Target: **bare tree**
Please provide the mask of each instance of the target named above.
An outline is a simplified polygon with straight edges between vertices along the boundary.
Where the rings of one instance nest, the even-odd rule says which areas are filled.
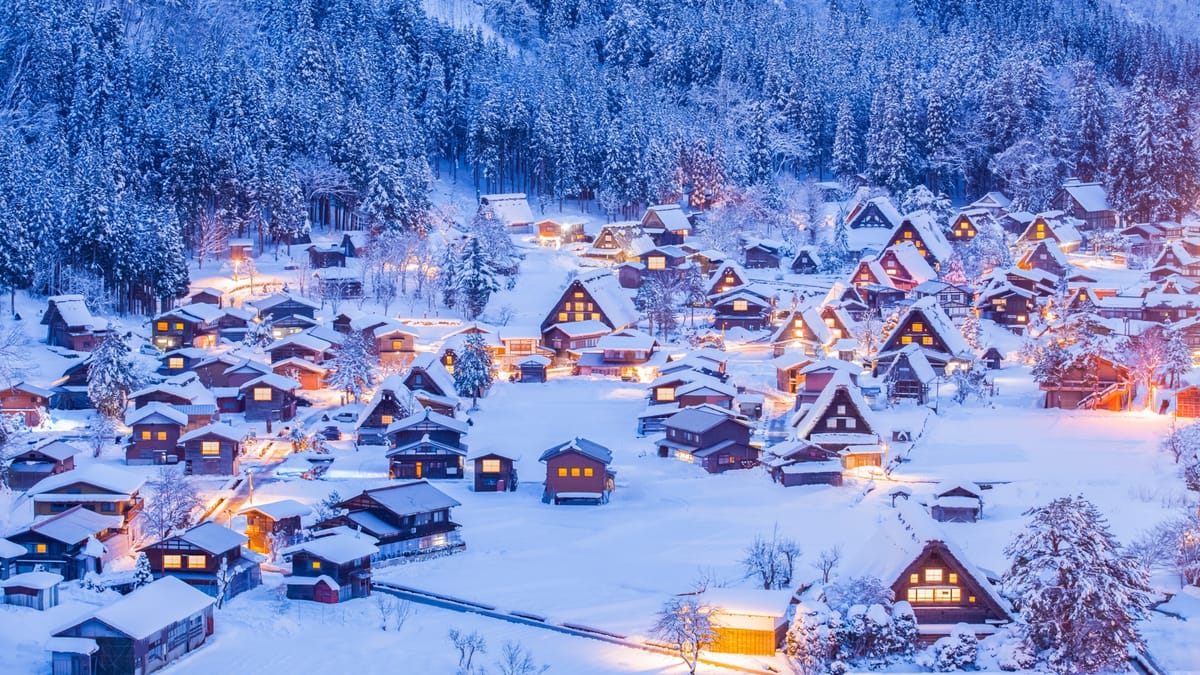
[[[472,671],[472,662],[476,655],[486,653],[486,642],[482,635],[475,631],[464,633],[455,628],[449,631],[449,637],[459,655],[458,670],[459,675],[469,675]]]
[[[227,598],[229,588],[235,576],[235,572],[229,569],[227,558],[222,557],[219,567],[215,574],[216,590],[216,607],[220,609]]]
[[[198,268],[202,268],[205,257],[210,256],[216,261],[228,248],[228,241],[232,232],[232,226],[216,214],[207,213],[198,219],[197,226],[197,238],[195,249],[198,264]]]
[[[538,666],[534,661],[531,654],[518,643],[511,641],[507,641],[502,645],[501,656],[496,665],[501,675],[534,675],[546,672],[550,667],[546,665]]]
[[[821,572],[822,576],[822,584],[828,584],[833,570],[839,565],[841,557],[841,550],[840,546],[835,546],[821,552],[813,566]]]
[[[802,551],[794,540],[780,537],[777,524],[769,539],[757,535],[751,546],[746,549],[746,556],[742,561],[747,578],[757,578],[765,590],[790,588],[794,573],[795,563]]]
[[[672,647],[689,669],[689,673],[694,675],[702,649],[713,642],[717,635],[710,619],[715,608],[699,600],[696,596],[673,598],[667,601],[659,612],[656,623],[651,630],[652,635]]]
[[[177,468],[170,466],[162,466],[154,479],[149,482],[150,495],[143,510],[148,532],[158,540],[165,538],[175,529],[188,527],[192,524],[194,511],[201,506],[201,501],[194,486]]]
[[[29,341],[19,324],[14,323],[0,328],[0,380],[5,386],[10,387],[20,382],[29,368],[29,354],[28,345]]]
[[[375,593],[374,596],[377,610],[378,610],[380,622],[380,629],[385,632],[388,630],[389,622],[393,614],[393,606],[396,600],[390,596],[380,593]]]
[[[92,457],[99,457],[105,447],[112,443],[114,439],[115,429],[115,422],[109,417],[102,415],[96,415],[88,427],[87,442],[88,446],[92,452]]]

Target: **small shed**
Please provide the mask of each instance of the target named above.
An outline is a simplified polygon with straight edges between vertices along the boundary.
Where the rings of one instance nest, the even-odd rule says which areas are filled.
[[[705,591],[702,597],[704,602],[713,608],[710,618],[716,637],[708,650],[715,653],[728,653],[761,656],[773,656],[782,644],[787,630],[791,608],[792,590],[780,590],[713,588]]]
[[[934,500],[931,506],[931,514],[934,519],[940,522],[975,522],[982,517],[982,499],[979,486],[973,483],[943,483],[935,488]]]
[[[489,453],[475,457],[472,461],[474,469],[474,491],[479,492],[493,492],[516,491],[518,480],[513,458],[494,453]]]
[[[547,370],[551,363],[551,359],[545,356],[535,354],[519,361],[517,365],[519,372],[519,381],[527,383],[541,383],[547,381]]]
[[[996,370],[1001,368],[1003,356],[999,350],[995,346],[990,346],[984,353],[981,358],[981,360],[988,369]]]
[[[52,655],[52,674],[57,675],[95,675],[98,671],[97,656],[99,649],[96,640],[89,638],[63,637],[51,637],[44,646]]]
[[[62,441],[52,441],[12,456],[9,468],[9,484],[12,489],[20,491],[26,490],[45,478],[74,469],[74,456],[81,451],[77,448]]]
[[[238,514],[246,516],[246,535],[249,539],[249,548],[260,553],[270,553],[273,545],[279,544],[285,546],[293,544],[298,536],[302,526],[301,518],[311,512],[311,508],[295,500],[286,499],[263,504],[247,506],[240,510]]]
[[[63,576],[55,573],[40,571],[34,571],[16,575],[0,582],[0,587],[3,591],[5,604],[28,607],[39,610],[44,610],[57,606],[58,602],[58,584],[64,580]]]

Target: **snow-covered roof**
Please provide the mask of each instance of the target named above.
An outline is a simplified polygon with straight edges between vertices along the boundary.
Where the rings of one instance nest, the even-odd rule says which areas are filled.
[[[608,333],[612,330],[607,325],[600,321],[596,320],[584,320],[586,321],[556,323],[551,327],[559,330],[569,337],[581,337],[591,335],[603,335]]]
[[[862,259],[854,269],[851,276],[851,283],[860,283],[866,280],[861,279],[862,272],[867,271],[876,284],[890,286],[894,286],[893,282],[881,263],[876,259]]]
[[[159,402],[153,402],[130,411],[125,415],[125,425],[130,426],[141,423],[168,422],[183,426],[188,423],[188,415],[171,405]]]
[[[36,396],[48,399],[54,394],[51,390],[24,382],[20,382],[11,386],[13,390],[21,391]]]
[[[51,440],[32,449],[57,461],[62,461],[78,454],[82,451],[75,446],[60,440]]]
[[[519,365],[528,365],[549,366],[552,362],[551,358],[538,354],[528,356],[521,359],[516,363]]]
[[[189,432],[181,436],[177,441],[181,444],[199,438],[212,435],[240,443],[245,436],[245,432],[228,424],[222,423],[212,423]]]
[[[1035,261],[1040,253],[1044,253],[1050,256],[1051,260],[1068,271],[1072,266],[1065,254],[1057,242],[1052,239],[1044,239],[1039,241],[1035,247],[1023,256],[1020,262],[1023,266],[1035,266]]]
[[[792,424],[795,428],[793,439],[811,439],[817,422],[824,417],[826,410],[832,405],[835,394],[838,390],[845,390],[849,395],[851,402],[865,422],[865,428],[854,429],[855,434],[877,435],[877,426],[872,419],[872,414],[859,388],[851,383],[849,374],[843,371],[837,371],[832,377],[813,404],[793,418]]]
[[[637,329],[626,329],[601,337],[597,342],[597,348],[604,350],[638,350],[647,351],[651,350],[657,345],[657,341],[651,336]]]
[[[726,416],[714,414],[693,408],[686,408],[666,419],[666,426],[697,434],[703,433],[731,418]]]
[[[102,515],[79,506],[75,506],[59,514],[38,519],[18,532],[25,531],[33,531],[69,545],[76,545],[105,530],[119,528],[124,524],[123,517],[118,515],[110,516]]]
[[[286,578],[285,582],[287,586],[316,586],[317,584],[324,583],[332,590],[340,590],[339,584],[332,578],[324,574],[313,577],[291,576]]]
[[[1076,224],[1082,222],[1074,218],[1067,216],[1061,211],[1050,211],[1036,214],[1018,239],[1025,242],[1038,241],[1036,234],[1036,228],[1039,223],[1044,223],[1062,245],[1073,245],[1082,242],[1082,236],[1078,229]]]
[[[108,605],[55,632],[59,633],[86,621],[95,619],[137,640],[142,640],[172,624],[183,621],[196,614],[204,611],[215,603],[215,599],[173,576],[166,576],[135,590]]]
[[[675,393],[677,397],[707,390],[713,393],[731,397],[736,396],[737,390],[734,386],[721,382],[715,378],[696,378],[677,387]]]
[[[276,521],[286,518],[308,515],[313,510],[308,506],[293,499],[285,499],[263,504],[245,506],[237,513],[244,514],[251,512],[258,512]]]
[[[48,298],[48,303],[53,304],[67,325],[73,327],[77,326],[84,327],[91,327],[98,321],[91,314],[82,295],[60,295]]]
[[[904,217],[904,222],[910,223],[917,232],[929,253],[938,261],[946,261],[951,255],[953,250],[937,221],[936,217],[930,212],[922,210],[911,213]]]
[[[875,253],[885,248],[891,240],[891,231],[886,228],[873,228],[846,228],[846,234],[847,246],[850,252],[861,254]]]
[[[918,381],[927,384],[936,379],[936,372],[918,344],[909,344],[901,348],[897,358],[893,361],[889,370],[889,374],[896,368],[902,357],[907,357],[907,361]]]
[[[1004,209],[1011,205],[1011,200],[1001,192],[995,191],[987,193],[976,201],[970,204],[968,208]]]
[[[367,538],[361,538],[346,534],[335,534],[323,536],[287,547],[281,550],[281,554],[287,555],[302,551],[319,558],[341,565],[363,558],[369,557],[378,553],[378,547]]]
[[[89,655],[96,653],[100,648],[94,639],[88,638],[62,637],[50,637],[45,644],[45,649],[50,652],[74,654]]]
[[[582,284],[608,319],[618,328],[638,323],[638,314],[632,302],[621,290],[615,276],[607,270],[597,270],[590,273],[580,275],[577,280]]]
[[[330,341],[317,337],[308,332],[301,332],[288,335],[269,344],[264,350],[270,352],[280,348],[294,344],[308,348],[314,351],[323,352],[330,350],[334,345]]]
[[[1099,183],[1084,183],[1076,181],[1067,181],[1062,187],[1081,208],[1090,213],[1108,211],[1112,210],[1108,202],[1106,191]]]
[[[416,338],[417,334],[409,330],[407,325],[395,319],[387,319],[385,322],[374,327],[372,331],[372,335],[377,338],[388,335],[403,334]]]
[[[455,418],[444,415],[426,407],[402,419],[394,421],[387,429],[388,434],[403,430],[422,422],[428,421],[461,434],[466,434],[469,429],[468,425],[464,422]]]
[[[209,521],[196,526],[179,535],[179,539],[192,544],[212,554],[219,554],[241,546],[248,541],[248,537],[215,522]]]
[[[491,207],[497,218],[504,221],[508,226],[529,224],[535,221],[525,193],[509,193],[507,194],[499,194],[481,195],[480,202]]]
[[[776,358],[771,361],[772,365],[776,368],[782,370],[788,370],[800,366],[806,365],[812,362],[813,358],[798,350],[791,350]]]
[[[145,387],[130,394],[128,398],[133,399],[155,393],[165,393],[169,395],[185,399],[193,404],[200,405],[215,404],[215,400],[208,389],[200,380],[196,372],[183,372],[168,378],[161,382]]]
[[[409,367],[409,372],[416,371],[421,371],[427,374],[443,395],[450,397],[456,397],[456,389],[454,380],[435,354],[427,352],[419,354],[414,358]]]
[[[299,357],[290,357],[271,364],[270,370],[278,374],[284,374],[288,369],[292,368],[325,374],[330,368],[321,364],[317,364]]]
[[[880,255],[881,260],[889,250],[895,258],[897,263],[902,267],[908,278],[918,282],[924,282],[937,278],[937,273],[911,241],[891,246]]]
[[[682,209],[680,205],[676,204],[653,205],[647,208],[647,215],[651,212],[655,213],[668,230],[675,232],[683,231],[686,232],[691,232],[691,225]],[[643,217],[643,225],[647,219]]]
[[[422,480],[365,491],[367,495],[398,516],[404,516],[434,511],[459,506],[459,502],[437,489],[426,481]]]
[[[260,385],[264,385],[285,391],[292,391],[301,387],[300,383],[290,377],[286,377],[275,373],[267,373],[244,383],[238,388],[241,390],[249,389]]]
[[[952,357],[970,361],[973,357],[973,352],[963,337],[961,332],[951,321],[934,296],[929,296],[918,300],[910,306],[897,325],[905,325],[910,315],[914,312],[920,312],[924,317],[931,330],[939,337],[945,345],[948,352]]]
[[[607,447],[586,439],[577,437],[571,440],[561,443],[548,449],[541,454],[539,461],[544,462],[560,454],[571,451],[579,452],[605,464],[612,463],[612,453]]]
[[[38,482],[26,492],[31,496],[55,491],[77,483],[87,483],[113,493],[132,495],[140,490],[145,481],[141,474],[99,463],[87,463],[71,471],[50,476]]]
[[[778,618],[786,615],[790,605],[793,594],[792,590],[774,590],[735,588],[707,588],[702,595],[703,601],[725,615],[739,615],[773,617]]]
[[[294,302],[313,309],[319,309],[319,305],[304,298],[285,293],[275,293],[246,303],[258,310],[259,314],[268,313],[270,309],[278,305],[289,302]]]

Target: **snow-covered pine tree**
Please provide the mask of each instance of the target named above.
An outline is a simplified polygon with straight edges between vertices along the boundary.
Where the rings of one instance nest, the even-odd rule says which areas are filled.
[[[464,248],[458,282],[461,293],[461,306],[466,319],[475,320],[482,314],[492,294],[500,290],[493,264],[484,250],[478,237],[471,237]]]
[[[372,382],[376,359],[368,349],[365,339],[361,331],[351,330],[344,340],[331,364],[333,369],[328,378],[328,384],[333,388],[343,392],[347,399],[358,402],[369,389]]]
[[[1163,362],[1160,371],[1161,375],[1165,377],[1168,386],[1173,388],[1179,386],[1180,378],[1192,370],[1192,353],[1182,332],[1168,323],[1164,328],[1166,340]]]
[[[125,338],[118,330],[111,330],[92,354],[87,376],[87,384],[89,400],[94,408],[102,415],[114,420],[122,419],[126,407],[128,394],[133,390],[134,380],[130,351]]]
[[[472,410],[477,409],[477,400],[491,385],[494,379],[492,356],[482,336],[476,333],[468,336],[455,364],[454,377],[456,393],[461,396],[472,398]]]
[[[1003,577],[1003,587],[1025,622],[1024,641],[1033,652],[1040,653],[1050,668],[1060,673],[1093,673],[1124,668],[1131,650],[1142,650],[1143,642],[1136,623],[1145,618],[1149,603],[1147,574],[1141,564],[1123,552],[1096,506],[1082,497],[1063,497],[1026,512],[1031,521],[1004,550],[1012,565]]]
[[[458,305],[461,293],[461,280],[460,261],[458,248],[455,244],[448,243],[443,250],[440,265],[437,271],[437,286],[441,293],[442,303],[446,308],[451,309]]]
[[[1091,181],[1099,178],[1106,161],[1105,151],[1109,112],[1107,94],[1097,78],[1094,63],[1084,61],[1075,64],[1072,70],[1074,82],[1069,94],[1069,114],[1073,132],[1071,140],[1075,176],[1084,181]]]
[[[858,172],[858,156],[857,127],[849,99],[844,97],[839,104],[832,153],[832,169],[834,176],[840,180],[846,180],[854,177]]]
[[[140,552],[137,556],[132,587],[136,589],[149,584],[154,580],[150,562],[148,557],[145,552]]]
[[[799,675],[816,675],[824,672],[831,655],[830,651],[829,630],[817,612],[804,605],[799,605],[785,637],[784,653],[792,670]]]

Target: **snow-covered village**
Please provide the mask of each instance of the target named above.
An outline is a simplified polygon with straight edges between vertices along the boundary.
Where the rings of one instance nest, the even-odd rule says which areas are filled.
[[[0,672],[10,675],[397,673],[418,675],[992,673],[1200,673],[1200,7],[1184,2],[1137,0],[710,0],[6,0],[0,9],[0,371]]]

